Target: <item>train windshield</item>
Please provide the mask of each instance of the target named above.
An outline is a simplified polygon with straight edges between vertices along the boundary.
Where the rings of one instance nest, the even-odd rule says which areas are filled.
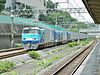
[[[35,29],[26,29],[28,30],[23,30],[23,33],[28,33],[39,34],[39,30]]]

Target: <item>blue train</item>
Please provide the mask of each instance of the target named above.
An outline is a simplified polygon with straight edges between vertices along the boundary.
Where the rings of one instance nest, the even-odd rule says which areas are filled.
[[[52,29],[54,28],[43,27],[43,28],[37,26],[35,27],[29,27],[23,28],[22,37],[22,42],[24,49],[33,49],[42,48],[55,45],[55,44],[59,45],[57,44],[63,44],[69,42],[67,41],[71,41],[75,40],[88,38],[89,37],[85,34],[77,33],[64,30],[57,30],[56,28]]]

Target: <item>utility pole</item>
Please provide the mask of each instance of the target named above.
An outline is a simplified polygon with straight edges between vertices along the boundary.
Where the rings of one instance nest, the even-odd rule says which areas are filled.
[[[13,28],[14,24],[14,20],[13,22],[14,17],[14,13],[15,5],[16,0],[12,0],[11,7],[11,47],[15,46],[14,45],[14,26]]]
[[[55,4],[56,16],[54,17],[56,17],[54,29],[54,35],[55,37],[56,30],[56,26],[59,24],[57,23],[58,19],[57,20],[58,16],[57,13],[58,15],[57,11],[57,7],[58,3],[55,3]],[[57,39],[54,37],[54,43],[56,47],[57,44]]]
[[[56,27],[58,23],[57,24],[58,17],[58,13],[57,9],[58,3],[59,2],[55,3],[56,15]]]

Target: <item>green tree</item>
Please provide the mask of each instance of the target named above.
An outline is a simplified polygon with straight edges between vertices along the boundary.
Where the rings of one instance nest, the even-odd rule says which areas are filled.
[[[40,20],[38,21],[44,21],[51,24],[56,24],[56,21],[58,25],[67,24],[68,22],[72,22],[77,20],[76,19],[71,17],[69,13],[68,12],[56,11],[58,12],[53,11],[51,14],[50,11],[47,15],[41,14],[40,14],[38,19]]]
[[[72,18],[68,12],[64,12],[58,11],[59,12],[54,12],[50,14],[47,15],[47,21],[51,22],[49,21],[51,21],[52,24],[55,24],[57,20],[57,24],[60,25],[63,23],[63,24],[67,24],[68,22],[72,22],[77,20],[73,18]]]
[[[41,13],[38,18],[39,21],[46,21],[46,15]]]
[[[87,28],[87,24],[84,22],[78,22],[77,27],[79,29],[86,29]]]
[[[76,19],[71,17],[71,16],[68,12],[59,10],[55,10],[56,7],[57,9],[58,3],[54,3],[50,0],[46,1],[47,0],[43,0],[45,1],[45,5],[47,9],[48,7],[47,13],[46,11],[47,15],[41,14],[39,15],[38,20],[40,21],[44,21],[51,24],[56,24],[57,22],[58,25],[62,25],[66,27],[65,24],[66,26],[68,22],[72,22],[76,21]],[[51,10],[52,9],[54,10]]]
[[[47,1],[46,2],[46,8],[54,9],[55,8],[55,4],[50,0],[49,0]]]
[[[5,4],[6,0],[0,0],[0,12],[5,8]]]

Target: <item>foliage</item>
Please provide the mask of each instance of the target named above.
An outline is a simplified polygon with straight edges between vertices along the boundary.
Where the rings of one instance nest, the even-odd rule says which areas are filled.
[[[54,9],[55,8],[55,4],[50,0],[49,0],[47,1],[46,2],[46,8]]]
[[[51,65],[54,61],[58,60],[61,56],[61,55],[57,56],[53,56],[53,57],[49,59],[45,59],[41,61],[40,60],[37,64],[38,67],[42,66],[47,67]]]
[[[46,15],[41,13],[38,18],[39,21],[46,21]]]
[[[0,74],[1,75],[18,75],[16,71],[10,71],[12,72],[8,72]]]
[[[80,29],[86,29],[88,24],[87,24],[84,22],[78,22],[77,28]]]
[[[68,47],[73,47],[78,45],[78,43],[76,42],[70,42],[69,44],[68,42]]]
[[[68,12],[63,12],[59,11],[57,12],[53,11],[52,13],[50,12],[49,11],[47,15],[43,14],[40,14],[38,18],[40,22],[41,21],[44,21],[50,24],[56,24],[56,21],[58,25],[67,24],[68,22],[72,22],[76,20],[77,19],[72,18]]]
[[[18,43],[15,43],[15,47],[22,47],[22,44]]]
[[[29,51],[28,53],[30,57],[34,58],[35,59],[40,59],[40,54],[35,51]]]
[[[84,46],[84,45],[88,44],[84,41],[81,41],[80,44]]]
[[[50,0],[47,1],[45,0],[45,4],[46,8],[49,8],[47,12],[47,15],[43,15],[38,17],[42,19],[39,19],[39,21],[44,21],[51,24],[56,24],[56,21],[58,25],[63,25],[61,26],[67,27],[67,23],[69,26],[69,22],[70,23],[74,24],[71,30],[72,31],[78,32],[77,28],[78,29],[83,29],[88,28],[88,24],[87,24],[83,22],[79,22],[74,18],[71,17],[69,13],[65,11],[65,13],[63,10],[63,12],[59,10],[58,9],[56,13],[55,10],[56,7],[57,9],[58,3],[54,3]],[[50,9],[53,9],[53,11],[51,14]],[[90,25],[95,26],[93,24]],[[75,21],[75,25],[74,23]],[[70,26],[71,26],[71,25],[70,24]]]
[[[75,32],[79,32],[77,28],[71,28],[70,31]]]
[[[5,8],[5,4],[6,0],[0,0],[0,12]]]
[[[52,61],[50,60],[42,60],[44,61],[39,61],[41,62],[37,63],[37,66],[42,66],[46,67],[52,64]]]
[[[89,26],[93,27],[92,28],[96,26],[94,23],[90,23]]]
[[[92,38],[88,39],[85,39],[80,41],[80,44],[84,46],[85,45],[89,43],[92,39]]]
[[[12,68],[14,67],[14,63],[9,61],[1,61],[0,64],[0,73],[8,71]]]
[[[56,21],[58,25],[60,25],[66,26],[67,23],[70,22],[76,21],[76,19],[71,17],[69,13],[65,11],[65,13],[63,10],[63,12],[60,10],[55,10],[55,8],[57,8],[58,3],[54,3],[50,0],[47,1],[45,0],[45,5],[47,9],[48,7],[47,13],[46,11],[47,15],[43,14],[40,14],[38,18],[39,21],[44,21],[50,24],[56,24]],[[52,9],[54,10],[49,10]],[[65,24],[66,25],[64,25],[64,24]]]

